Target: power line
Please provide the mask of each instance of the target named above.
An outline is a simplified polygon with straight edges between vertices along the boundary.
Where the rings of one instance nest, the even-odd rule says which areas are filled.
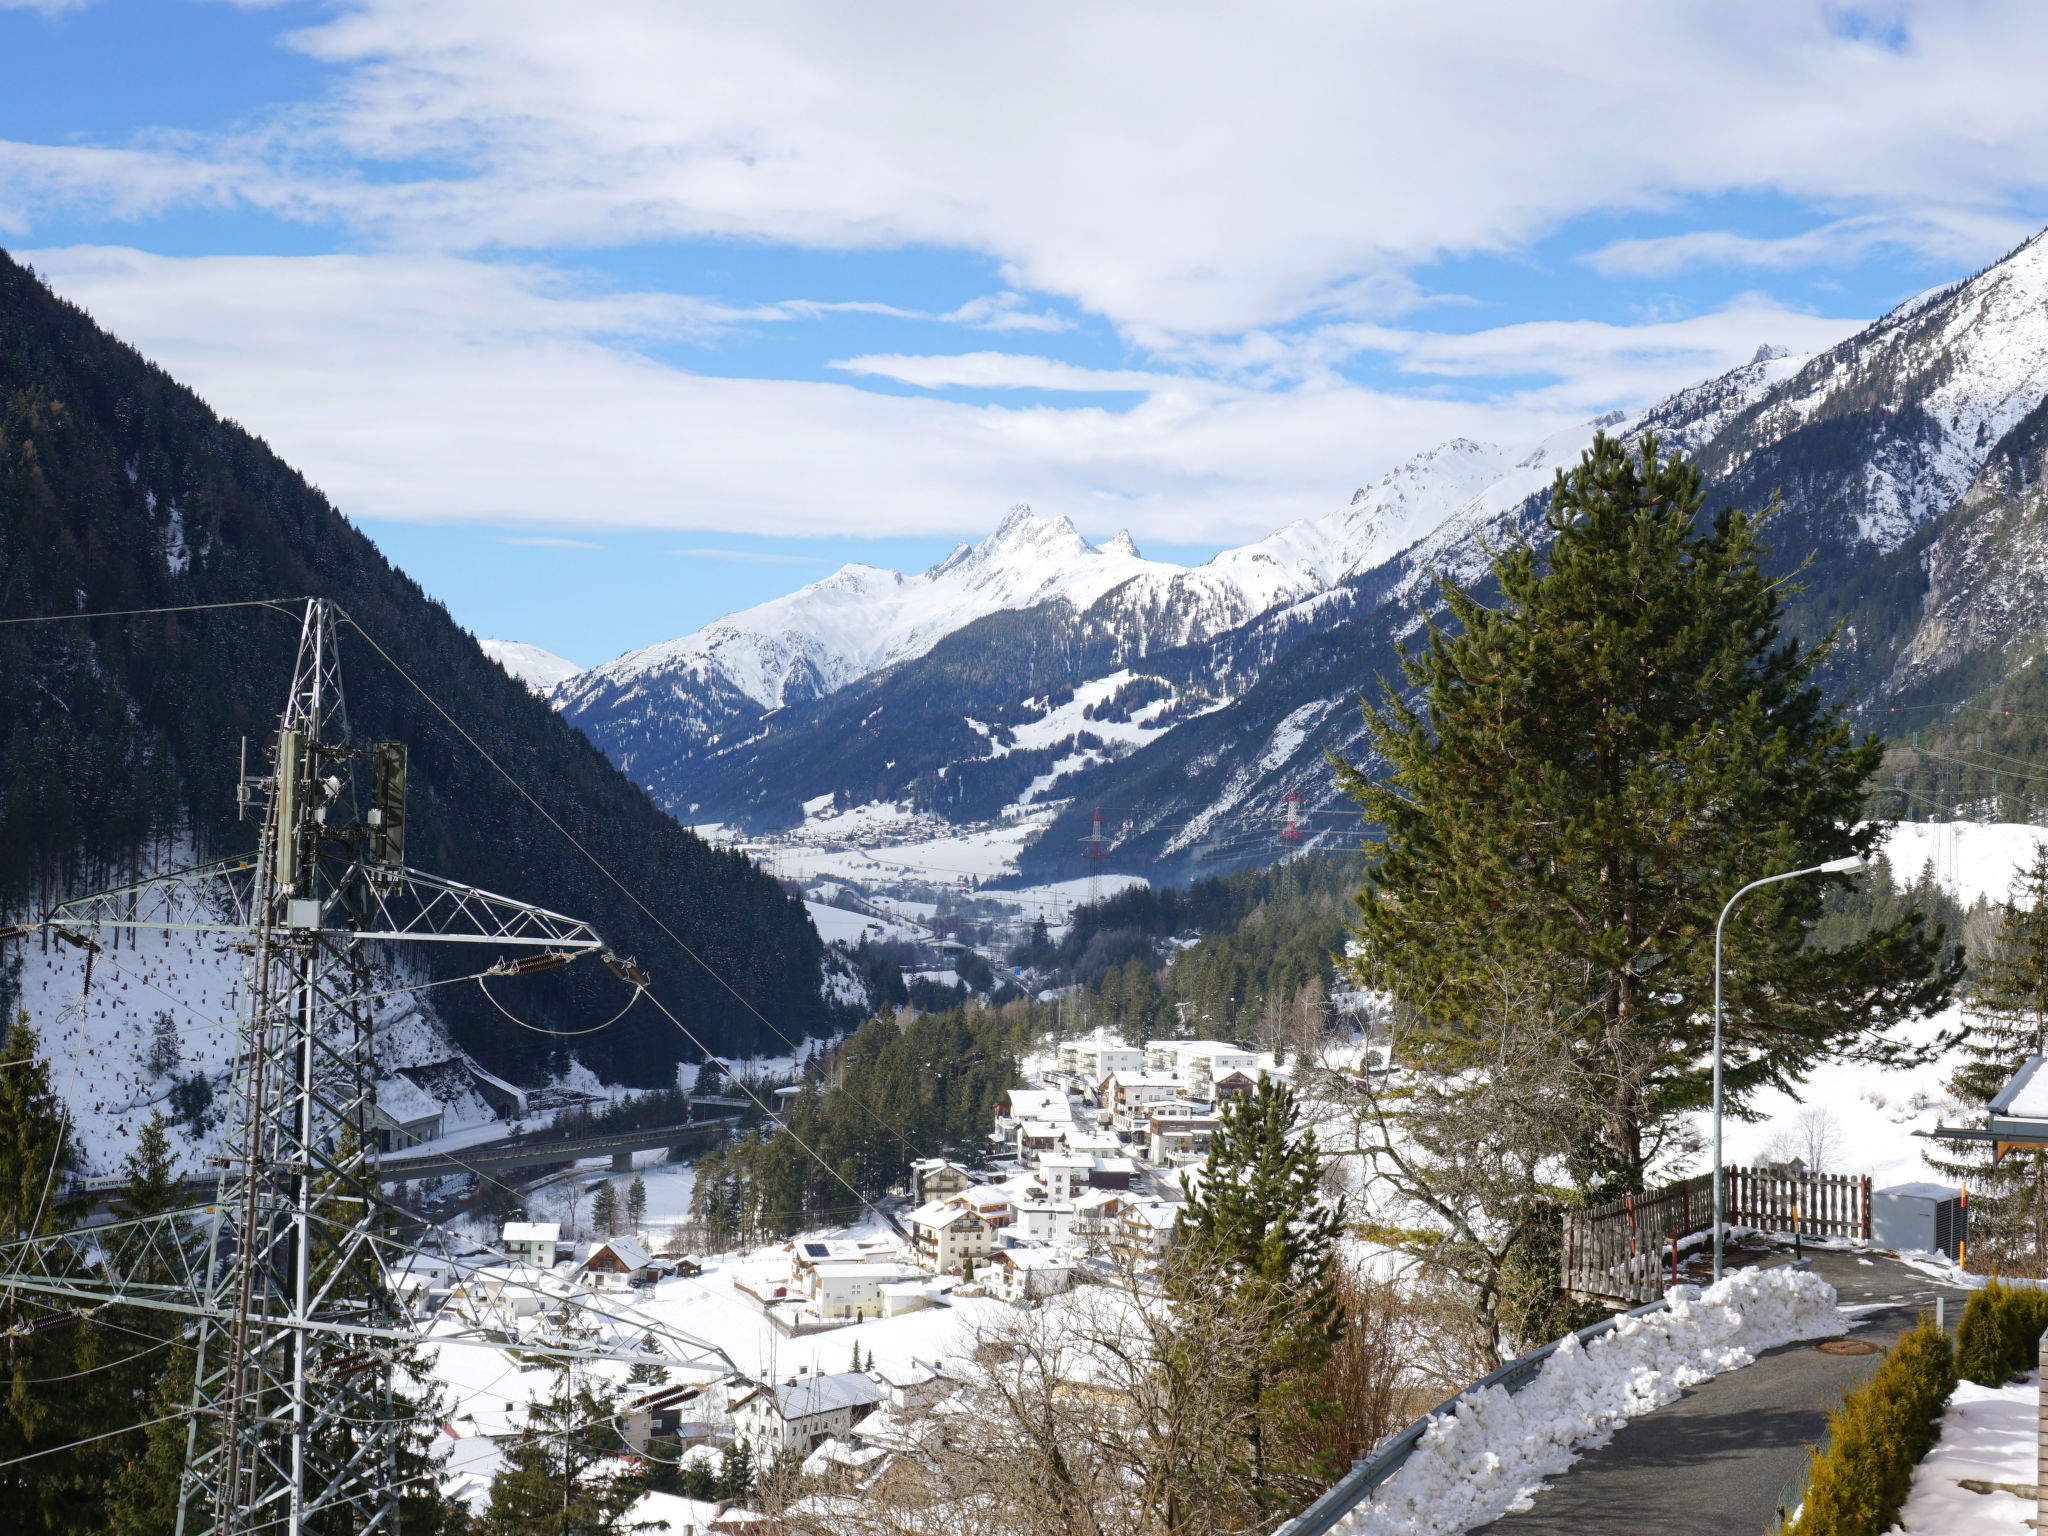
[[[0,619],[0,624],[9,625],[138,616],[257,607],[269,608],[292,617],[297,617],[284,605],[308,600],[303,598],[278,598],[249,600],[70,614],[54,614]]]
[[[58,1453],[101,1440],[147,1428],[186,1416],[182,1410],[158,1418],[144,1421],[26,1454],[0,1463],[0,1468],[15,1465],[49,1455]]]

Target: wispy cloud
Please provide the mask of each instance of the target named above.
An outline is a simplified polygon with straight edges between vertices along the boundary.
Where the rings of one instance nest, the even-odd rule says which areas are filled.
[[[966,387],[988,389],[1024,389],[1067,392],[1152,392],[1166,386],[1193,384],[1170,375],[1132,370],[1104,370],[1079,366],[1044,357],[983,351],[960,355],[924,356],[895,354],[862,356],[830,362],[829,367],[857,375],[887,378],[925,388]]]
[[[517,546],[531,547],[597,550],[605,547],[597,543],[573,538],[549,536],[498,536],[496,542]]]
[[[824,562],[825,556],[705,547],[670,549],[667,554],[680,557],[762,564],[789,565],[817,564]]]

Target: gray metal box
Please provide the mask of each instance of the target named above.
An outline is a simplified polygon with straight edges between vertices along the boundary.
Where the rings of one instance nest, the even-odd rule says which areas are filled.
[[[1876,1246],[1896,1249],[1940,1252],[1953,1260],[1959,1257],[1965,1237],[1965,1209],[1960,1188],[1930,1183],[1911,1183],[1874,1191],[1871,1196],[1871,1237]]]

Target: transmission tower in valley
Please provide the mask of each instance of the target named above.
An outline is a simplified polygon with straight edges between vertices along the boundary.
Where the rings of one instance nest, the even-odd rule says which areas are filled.
[[[1296,790],[1291,787],[1283,798],[1283,824],[1279,834],[1280,841],[1291,851],[1299,847],[1304,837],[1299,818],[1300,798]]]
[[[1102,829],[1104,820],[1101,808],[1097,806],[1090,817],[1090,835],[1082,840],[1088,871],[1088,902],[1092,905],[1100,901],[1102,861],[1105,855],[1106,840]]]
[[[109,1304],[177,1313],[191,1329],[195,1373],[177,1521],[181,1536],[397,1532],[399,1448],[413,1421],[394,1411],[396,1381],[428,1331],[406,1302],[399,1274],[423,1252],[398,1232],[418,1219],[386,1199],[377,1175],[373,959],[424,944],[495,959],[482,974],[520,976],[596,954],[637,985],[645,978],[581,921],[406,866],[405,744],[351,739],[341,683],[335,608],[318,598],[306,603],[291,688],[262,772],[240,781],[240,807],[260,823],[254,851],[61,903],[39,925],[94,955],[102,934],[181,933],[215,936],[243,956],[243,999],[219,1182],[211,1204],[0,1245],[0,1286],[50,1307],[41,1324],[76,1322]],[[574,1303],[584,1326],[520,1343],[521,1352],[550,1359],[632,1359],[725,1374],[731,1364],[715,1347],[636,1317],[619,1317],[597,1295]],[[455,1322],[433,1327],[433,1345],[481,1343],[488,1335]],[[362,805],[356,780],[367,770],[369,801]]]

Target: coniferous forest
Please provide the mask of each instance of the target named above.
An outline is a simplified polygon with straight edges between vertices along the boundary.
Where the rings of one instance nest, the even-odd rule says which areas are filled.
[[[536,697],[503,672],[451,618],[289,465],[0,253],[0,620],[321,595],[332,599],[705,963],[695,961],[580,853],[351,629],[340,631],[348,712],[355,736],[409,744],[409,863],[582,918],[652,974],[655,992],[712,1052],[777,1054],[834,1023],[819,990],[821,945],[800,904],[738,854],[714,850],[674,821]],[[235,822],[235,788],[245,736],[255,762],[285,697],[299,629],[292,612],[258,607],[0,627],[0,911],[15,921],[63,895],[136,877],[154,859],[225,854],[254,844],[253,827]],[[613,1081],[664,1086],[697,1051],[660,1012],[643,1005],[579,1044],[578,1056]],[[449,988],[439,1001],[458,1041],[492,1069],[529,1081],[545,1073],[560,1041],[511,1027],[468,988]],[[617,1012],[622,987],[596,965],[579,965],[526,984],[521,1007],[540,1023],[585,1024]]]

